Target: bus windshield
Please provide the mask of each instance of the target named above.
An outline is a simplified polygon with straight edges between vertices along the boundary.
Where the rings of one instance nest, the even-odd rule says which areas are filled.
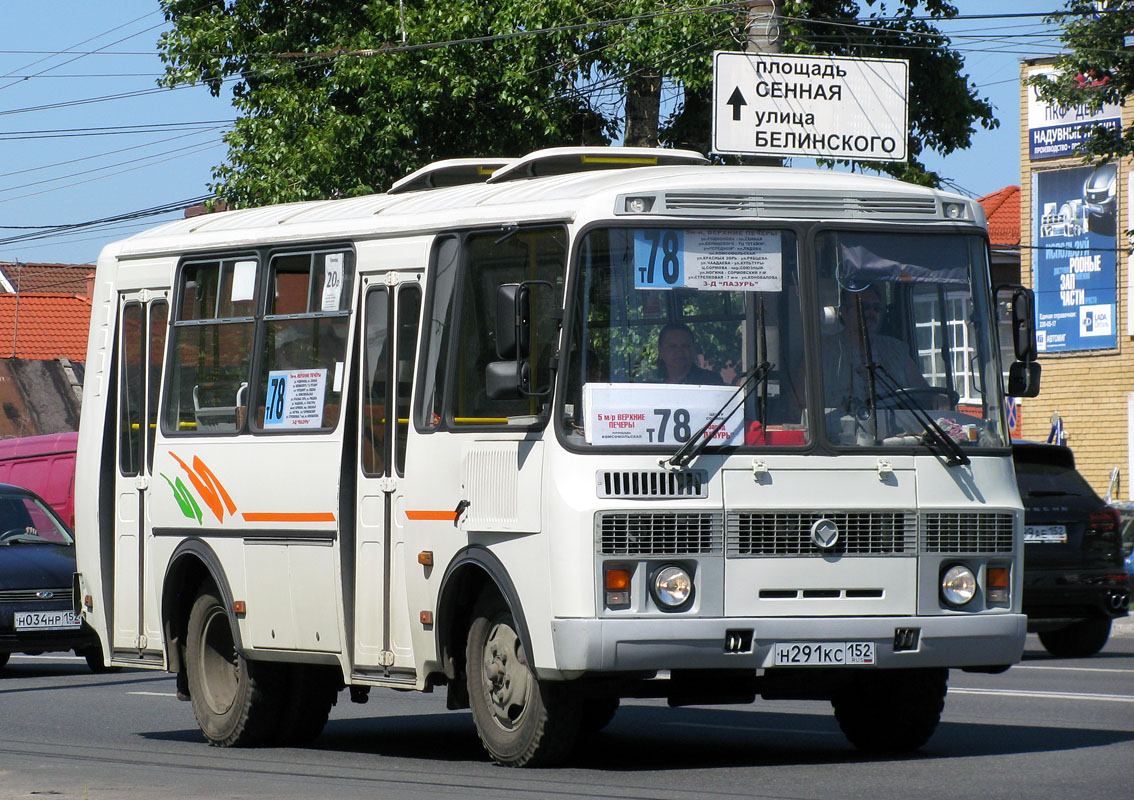
[[[579,243],[579,276],[568,306],[571,335],[565,360],[566,378],[561,413],[569,441],[580,446],[676,448],[716,416],[716,422],[702,434],[708,446],[802,448],[821,442],[832,448],[929,448],[936,452],[1005,445],[994,315],[986,294],[971,288],[988,284],[984,239],[975,235],[821,230],[813,238],[785,229],[737,228],[615,228],[592,229]],[[814,286],[801,279],[801,264],[814,264]]]

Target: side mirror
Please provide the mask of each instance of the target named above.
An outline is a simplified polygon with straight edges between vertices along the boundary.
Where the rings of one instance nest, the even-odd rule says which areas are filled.
[[[511,400],[520,399],[530,394],[530,367],[528,362],[506,361],[489,362],[486,368],[486,384],[485,391],[490,400]]]
[[[1016,359],[1023,362],[1034,362],[1037,358],[1034,307],[1034,295],[1032,291],[1020,285],[1005,284],[996,288],[997,303],[1002,292],[1010,291],[1010,319],[1013,348]]]
[[[1022,361],[1017,361],[1010,365],[1008,380],[1007,394],[1012,397],[1036,397],[1040,390],[1041,365],[1035,361],[1028,362]]]
[[[532,327],[531,286],[555,287],[548,281],[532,280],[514,284],[503,284],[498,287],[496,297],[496,322],[495,326],[496,350],[500,361],[492,362],[486,366],[486,392],[492,400],[514,399],[531,396],[544,396],[551,391],[550,386],[532,388],[532,367],[530,362],[533,332]]]
[[[527,282],[516,284],[503,284],[498,287],[496,298],[496,348],[498,357],[503,360],[524,360],[530,355],[531,332],[531,305],[529,284]]]

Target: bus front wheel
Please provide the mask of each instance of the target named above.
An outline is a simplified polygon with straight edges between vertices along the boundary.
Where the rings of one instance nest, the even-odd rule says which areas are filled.
[[[208,590],[196,597],[189,616],[186,647],[186,663],[192,706],[200,728],[211,744],[222,746],[251,746],[264,742],[275,726],[276,716],[271,698],[271,665],[262,665],[248,660],[237,650],[230,620],[221,601]]]
[[[879,753],[895,753],[915,751],[929,740],[939,722],[947,690],[947,668],[891,670],[863,673],[832,700],[836,718],[845,736],[857,749]]]
[[[492,759],[505,766],[545,766],[562,762],[573,748],[580,726],[579,704],[572,701],[572,688],[564,684],[539,680],[529,663],[512,614],[504,601],[497,595],[483,595],[477,603],[468,635],[466,655],[466,668],[470,706],[479,737]]]

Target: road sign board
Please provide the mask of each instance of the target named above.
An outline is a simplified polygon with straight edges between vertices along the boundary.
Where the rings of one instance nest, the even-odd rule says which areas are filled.
[[[717,153],[886,161],[903,161],[907,159],[908,62],[902,60],[740,53],[719,51],[714,54],[713,151]]]

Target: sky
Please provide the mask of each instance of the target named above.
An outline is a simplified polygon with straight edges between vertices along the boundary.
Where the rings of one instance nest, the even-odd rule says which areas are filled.
[[[155,43],[166,25],[157,0],[39,0],[35,3],[0,0],[4,23],[0,31],[0,262],[93,263],[104,245],[184,214],[171,210],[139,220],[115,221],[117,217],[175,206],[207,195],[213,167],[225,161],[227,149],[220,138],[236,116],[225,94],[216,99],[202,86],[162,89],[156,83],[163,69]],[[1019,182],[1019,59],[1053,55],[1058,42],[1039,17],[958,19],[943,26],[966,59],[965,73],[992,103],[1001,125],[994,131],[978,131],[969,150],[926,160],[928,165],[946,178],[950,188],[978,197]],[[962,16],[1028,14],[1060,9],[1063,0],[952,0]],[[59,232],[51,228],[96,223]]]

